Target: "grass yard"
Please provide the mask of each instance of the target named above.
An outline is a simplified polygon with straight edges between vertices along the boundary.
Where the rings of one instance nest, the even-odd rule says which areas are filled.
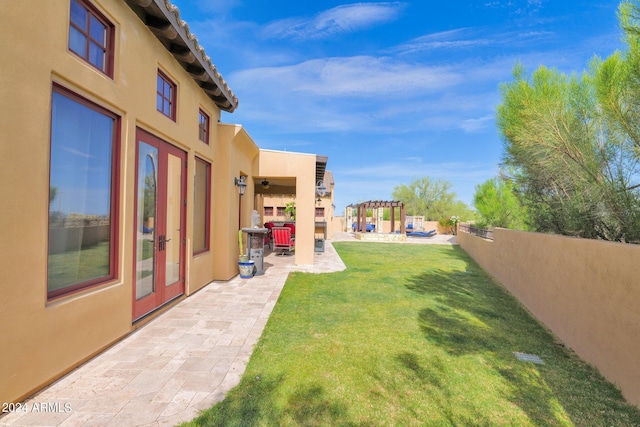
[[[562,345],[506,292],[491,279],[459,247],[422,245],[344,242],[334,244],[348,268],[344,272],[321,275],[294,273],[289,278],[240,382],[223,400],[188,424],[196,426],[311,425],[500,426],[640,426],[640,411],[623,400],[619,391]],[[544,359],[544,365],[518,361],[512,352],[535,354]]]
[[[58,254],[50,255],[48,259],[48,287],[49,291],[56,290],[63,287],[89,280],[109,275],[109,242],[101,242],[90,247]]]

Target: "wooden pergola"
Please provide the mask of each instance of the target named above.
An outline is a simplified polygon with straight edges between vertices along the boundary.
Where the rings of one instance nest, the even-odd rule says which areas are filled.
[[[396,208],[400,208],[400,233],[405,235],[405,208],[404,203],[397,201],[369,201],[360,203],[355,206],[357,210],[356,221],[356,231],[366,231],[366,215],[368,209],[390,208],[391,233],[395,233]],[[381,227],[380,223],[377,227]]]

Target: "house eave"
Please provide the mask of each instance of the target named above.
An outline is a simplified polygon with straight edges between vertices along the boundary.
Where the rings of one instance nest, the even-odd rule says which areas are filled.
[[[238,107],[238,100],[204,50],[199,44],[197,38],[190,31],[187,23],[180,18],[179,9],[167,0],[124,0],[127,4],[182,67],[220,109],[231,113]]]

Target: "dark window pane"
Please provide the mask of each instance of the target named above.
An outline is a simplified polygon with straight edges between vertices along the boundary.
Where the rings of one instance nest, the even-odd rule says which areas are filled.
[[[208,144],[209,122],[209,118],[206,114],[201,111],[199,113],[199,139],[204,142]]]
[[[59,93],[53,92],[52,117],[50,184],[49,227],[48,289],[52,292],[71,286],[108,277],[112,274],[111,265],[111,206],[112,158],[114,138],[114,119]]]
[[[158,110],[170,118],[175,120],[175,108],[174,104],[175,96],[175,85],[170,81],[159,71],[157,78],[157,99],[156,104]]]
[[[200,159],[196,159],[196,164],[194,188],[194,215],[193,238],[193,249],[194,253],[200,252],[208,250],[209,214],[208,198],[209,188],[210,165]]]
[[[77,25],[81,28],[86,30],[87,20],[88,11],[81,5],[75,0],[71,0],[71,21]]]
[[[69,25],[69,49],[94,66],[103,72],[108,74],[112,72],[112,65],[109,60],[113,55],[113,47],[109,40],[113,35],[113,26],[88,2],[76,0],[72,0],[71,5],[71,22]]]
[[[104,59],[105,55],[104,51],[102,47],[95,44],[95,43],[91,42],[90,45],[89,58],[89,62],[97,67],[97,68],[102,69],[104,68]]]
[[[69,47],[72,51],[83,57],[85,56],[86,50],[86,36],[75,28],[76,27],[71,26],[70,28]]]
[[[90,22],[90,32],[91,38],[102,46],[106,46],[106,37],[107,27],[103,24],[95,17],[91,15]]]

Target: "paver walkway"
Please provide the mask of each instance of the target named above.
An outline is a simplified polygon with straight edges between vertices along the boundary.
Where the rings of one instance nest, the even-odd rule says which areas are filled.
[[[107,350],[24,402],[29,411],[8,414],[0,418],[0,425],[24,426],[170,426],[193,419],[202,410],[223,399],[226,393],[238,383],[290,271],[299,270],[317,273],[343,270],[345,266],[330,242],[326,242],[325,253],[316,252],[314,267],[293,266],[293,257],[276,256],[272,253],[264,258],[265,274],[248,279],[235,278],[227,282],[213,282],[125,338]],[[44,404],[60,411],[34,412],[33,408]]]

